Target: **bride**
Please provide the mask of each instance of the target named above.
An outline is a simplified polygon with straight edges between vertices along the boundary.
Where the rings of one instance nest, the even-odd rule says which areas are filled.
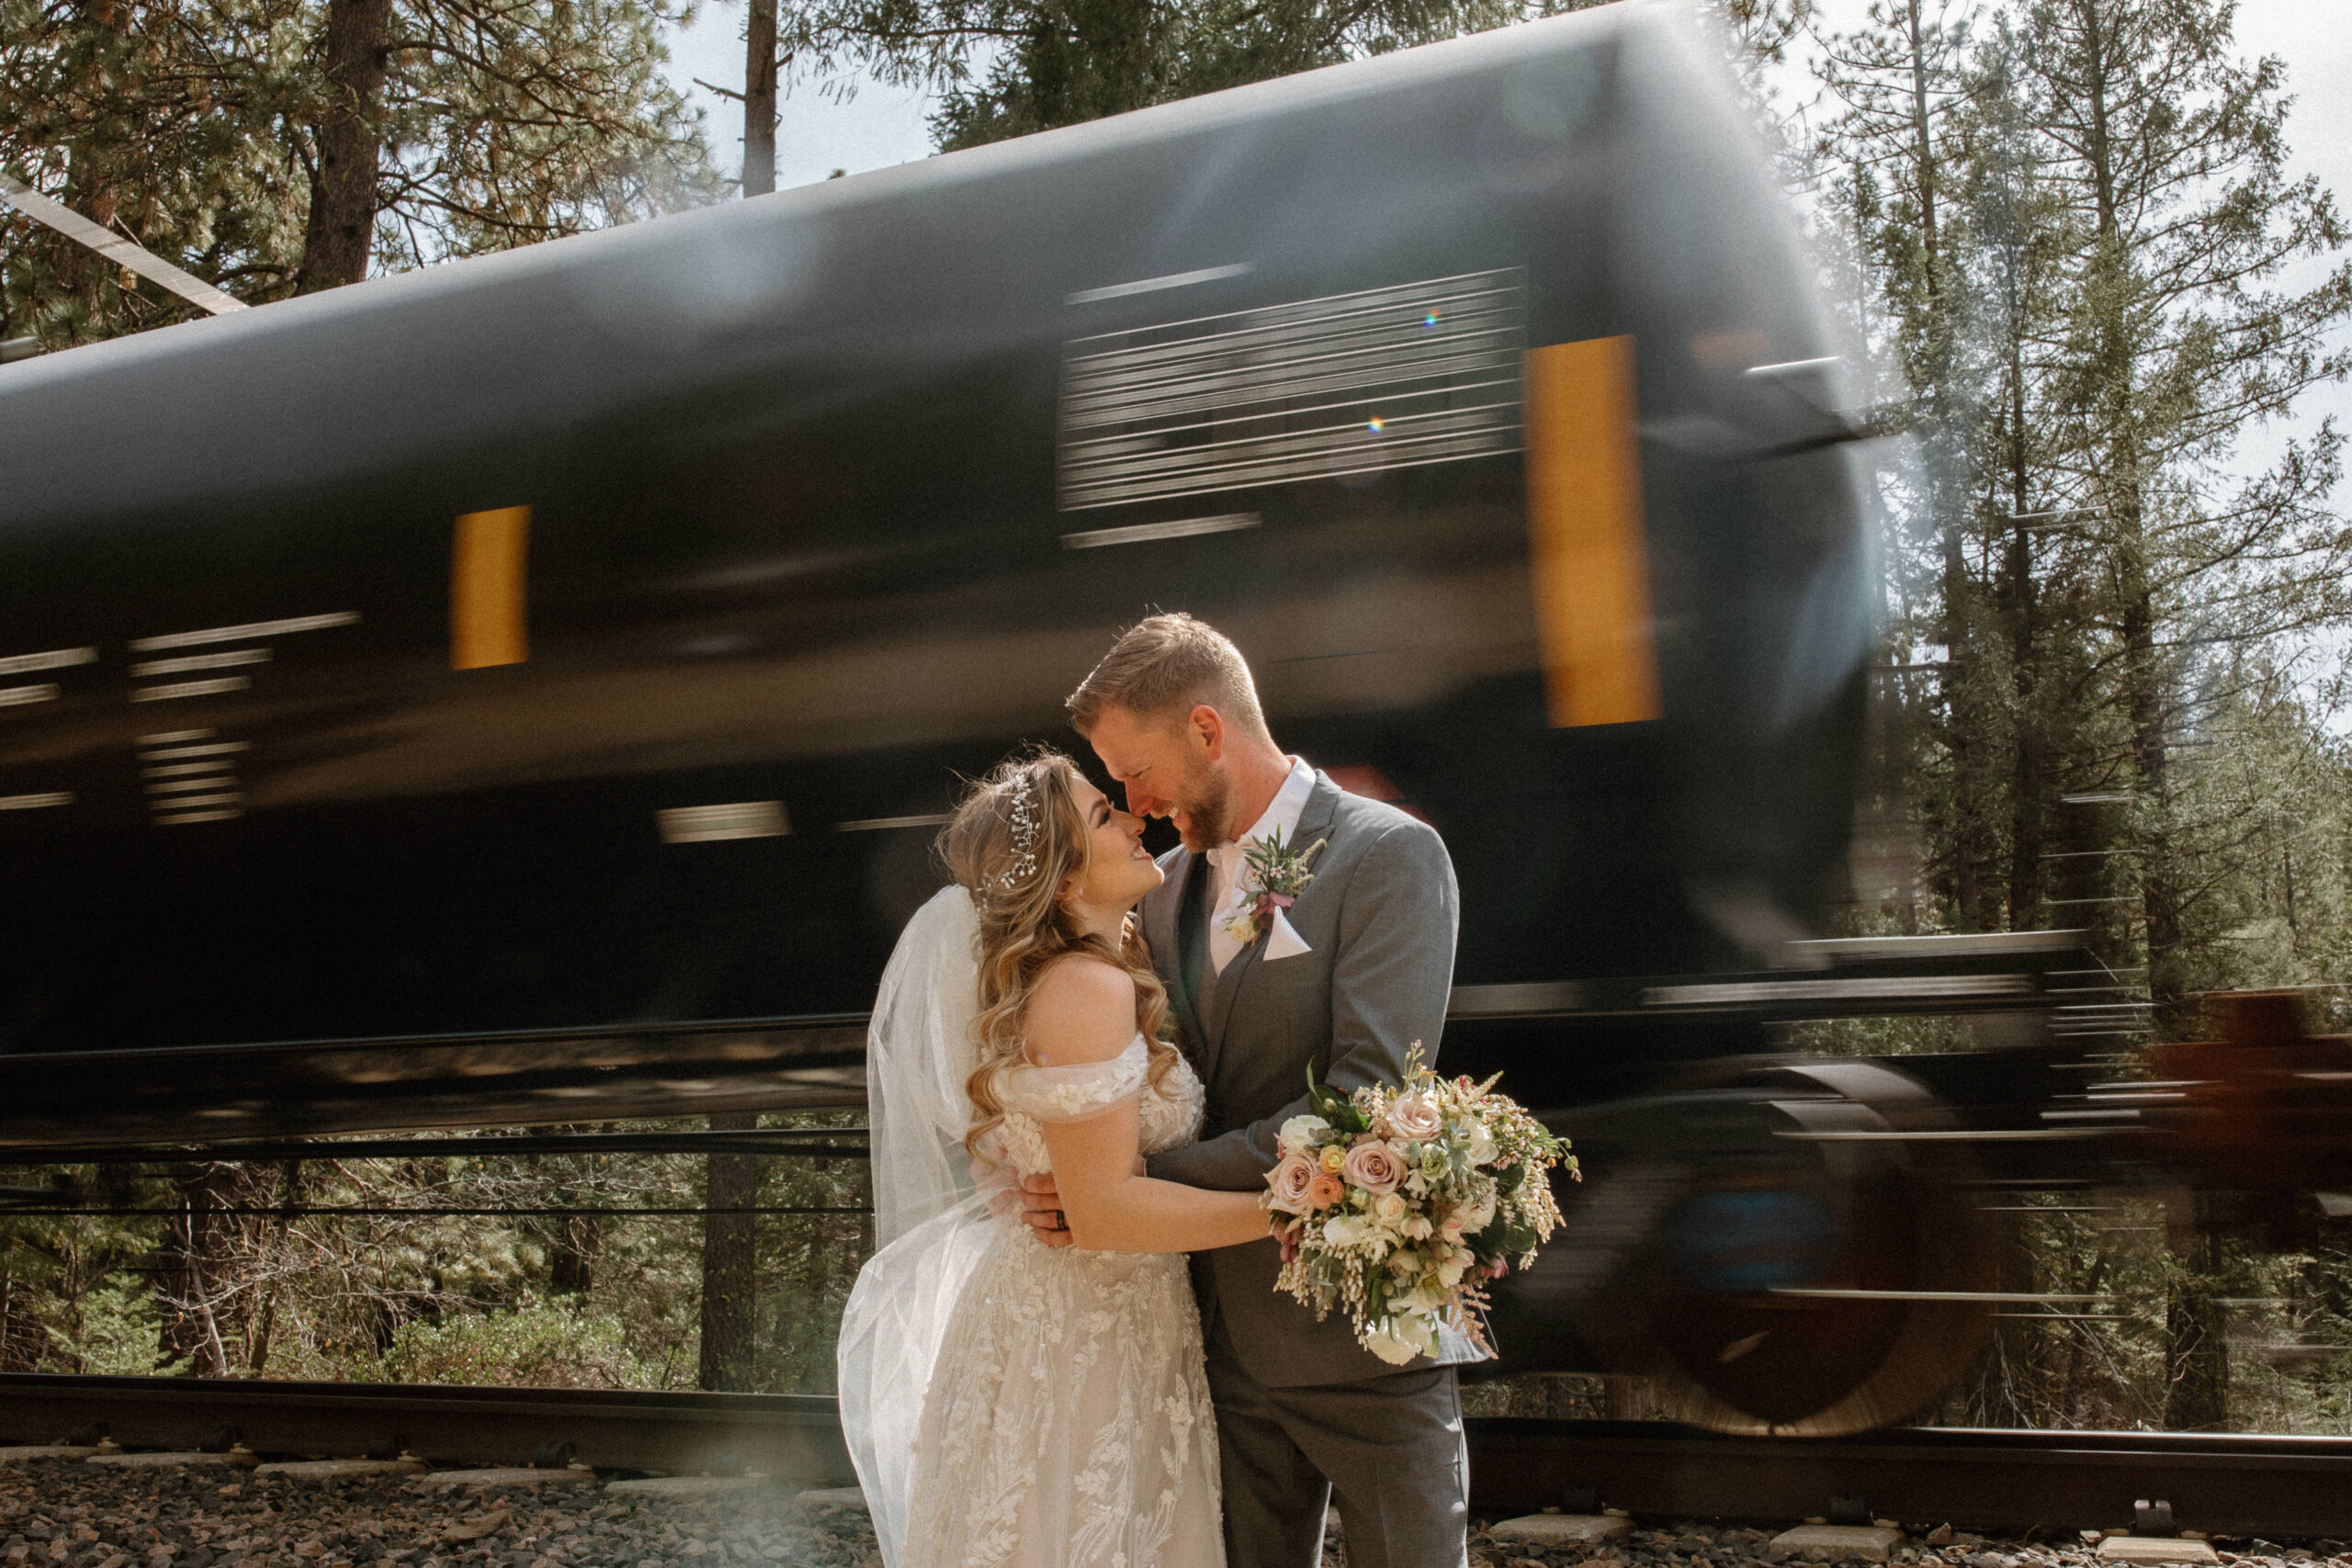
[[[861,1273],[844,1314],[838,1354],[842,1425],[889,1568],[1222,1568],[1216,1431],[1184,1254],[1261,1238],[1267,1220],[1253,1194],[1202,1190],[1143,1176],[1141,1156],[1194,1139],[1203,1118],[1203,1088],[1166,1034],[1167,999],[1127,914],[1163,875],[1141,844],[1142,821],[1114,808],[1066,756],[1048,752],[1003,763],[968,793],[941,839],[956,879],[910,920],[885,973],[874,1016],[868,1059],[878,1251]],[[992,1215],[984,1186],[1051,1171],[1076,1246],[1048,1247],[1013,1213]]]

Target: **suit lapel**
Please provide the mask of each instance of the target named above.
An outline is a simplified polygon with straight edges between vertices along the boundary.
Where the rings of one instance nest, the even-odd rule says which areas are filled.
[[[1145,901],[1145,937],[1152,952],[1154,966],[1167,992],[1184,1046],[1204,1081],[1203,1032],[1198,1007],[1198,954],[1204,943],[1197,936],[1187,937],[1184,931],[1188,909],[1197,918],[1194,886],[1200,859],[1180,847],[1162,863],[1166,875],[1163,886]]]
[[[1285,840],[1303,851],[1319,839],[1329,840],[1335,820],[1338,802],[1343,792],[1328,775],[1317,770],[1315,784],[1301,813],[1297,831]],[[1316,857],[1318,863],[1329,852],[1328,843],[1326,851]]]

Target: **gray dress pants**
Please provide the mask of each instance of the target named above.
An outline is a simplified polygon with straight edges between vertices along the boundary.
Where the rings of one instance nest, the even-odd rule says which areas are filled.
[[[1455,1372],[1452,1367],[1425,1368],[1348,1384],[1272,1388],[1250,1377],[1231,1350],[1221,1316],[1205,1339],[1206,1372],[1217,1418],[1227,1568],[1318,1568],[1327,1504],[1335,1500],[1344,1528],[1349,1568],[1464,1568],[1466,1563],[1466,1448]]]

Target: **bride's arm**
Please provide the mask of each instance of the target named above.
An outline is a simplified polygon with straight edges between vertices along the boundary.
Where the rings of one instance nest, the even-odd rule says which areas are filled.
[[[1253,1193],[1205,1190],[1152,1179],[1138,1172],[1139,1098],[1129,1095],[1103,1112],[1080,1121],[1046,1121],[1042,1126],[1067,1224],[1077,1247],[1101,1251],[1170,1253],[1209,1249],[1261,1239],[1269,1234],[1267,1216]],[[1031,1056],[1040,1066],[1065,1067],[1112,1061],[1125,1050],[1136,1032],[1133,979],[1111,964],[1081,957],[1055,964],[1040,979],[1025,1010]]]

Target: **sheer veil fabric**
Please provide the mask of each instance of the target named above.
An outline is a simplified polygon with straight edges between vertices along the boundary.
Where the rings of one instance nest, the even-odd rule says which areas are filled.
[[[1224,1568],[1216,1441],[1195,1304],[1183,1254],[1094,1251],[1039,1245],[1016,1217],[990,1215],[988,1190],[974,1191],[962,1139],[973,1114],[966,1086],[978,1056],[978,916],[967,895],[950,887],[920,911],[902,935],[879,991],[869,1047],[873,1168],[881,1248],[861,1272],[844,1314],[837,1365],[843,1430],[888,1568]],[[1050,1170],[1047,1124],[1091,1120],[1122,1105],[1135,1107],[1138,1153],[1152,1153],[1196,1138],[1204,1109],[1200,1080],[1180,1058],[1151,1082],[1151,1046],[1139,1032],[1114,1059],[1058,1066],[1008,1064],[996,1079],[1004,1114],[989,1151],[994,1168],[1023,1176]]]
[[[967,892],[951,884],[922,907],[905,928],[881,980],[869,1033],[867,1066],[876,1253],[863,1269],[844,1311],[837,1349],[837,1382],[844,1438],[868,1505],[886,1564],[902,1562],[913,1450],[925,1395],[949,1317],[990,1241],[986,1194],[976,1191],[963,1139],[973,1115],[966,1083],[977,1062],[978,915]]]

